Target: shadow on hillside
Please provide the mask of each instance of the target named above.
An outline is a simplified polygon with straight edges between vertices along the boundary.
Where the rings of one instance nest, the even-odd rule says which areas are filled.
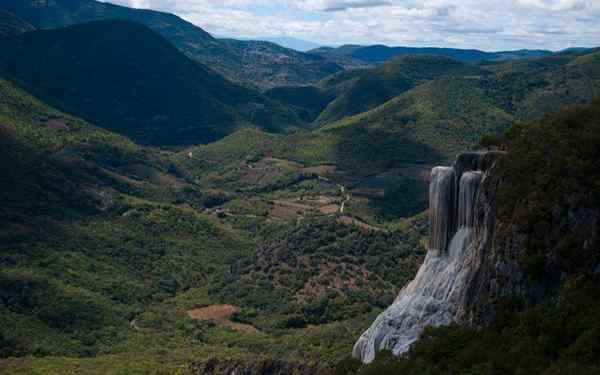
[[[336,157],[339,167],[353,177],[358,177],[366,189],[376,189],[383,192],[383,196],[370,200],[370,206],[381,216],[404,217],[411,216],[423,211],[427,206],[428,175],[431,166],[442,162],[447,158],[429,145],[414,140],[407,132],[402,130],[393,132],[371,126],[350,126],[335,131],[339,132],[340,138],[336,151]]]

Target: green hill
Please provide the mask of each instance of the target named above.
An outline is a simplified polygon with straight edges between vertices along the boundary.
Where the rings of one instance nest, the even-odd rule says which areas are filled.
[[[273,43],[248,41],[221,40],[213,38],[210,34],[198,27],[172,14],[149,10],[135,9],[92,0],[56,0],[39,2],[35,0],[5,0],[0,5],[0,9],[7,9],[38,28],[59,28],[92,21],[115,19],[127,20],[145,25],[164,37],[188,56],[216,70],[230,79],[240,81],[263,88],[270,88],[281,85],[303,85],[309,82],[314,82],[343,68],[321,57],[303,53],[281,47]]]
[[[106,128],[129,136],[143,143],[170,145],[202,143],[218,139],[241,127],[252,123],[269,131],[286,131],[299,123],[294,113],[272,102],[257,92],[232,83],[216,73],[186,57],[160,36],[144,26],[124,21],[98,21],[62,29],[44,30],[1,41],[2,48],[13,52],[0,56],[0,71],[62,109],[77,114]]]
[[[476,76],[486,73],[482,69],[449,58],[429,56],[408,56],[391,60],[379,68],[364,71],[357,80],[332,102],[328,106],[320,115],[316,122],[322,124],[334,121],[366,111],[384,103],[392,98],[421,84],[443,75]]]
[[[206,52],[202,51],[202,55],[189,55],[209,66],[213,66],[217,70],[231,79],[255,85],[262,89],[268,89],[283,86],[312,84],[329,75],[344,70],[341,66],[322,57],[304,53],[282,47],[274,43],[262,41],[244,41],[229,39],[218,39],[223,46],[219,49]]]
[[[404,93],[374,109],[326,126],[324,129],[340,133],[352,131],[356,133],[374,131],[385,133],[391,138],[402,134],[417,142],[429,145],[431,149],[449,158],[463,150],[473,147],[483,134],[503,131],[514,121],[514,117],[496,106],[494,101],[480,86],[480,78],[443,77],[432,81]]]
[[[533,120],[567,105],[589,103],[596,97],[599,89],[598,70],[600,60],[597,52],[591,53],[489,64],[478,67],[464,66],[465,71],[460,74],[435,77],[434,72],[428,76],[418,69],[414,77],[423,77],[425,83],[410,89],[375,108],[327,125],[326,129],[352,127],[376,129],[387,132],[404,131],[416,141],[430,146],[442,155],[449,157],[476,144],[478,139],[487,132],[498,133],[507,128],[512,122]],[[329,110],[344,98],[351,98],[352,87],[331,103],[321,116],[326,116]],[[361,102],[369,102],[365,100],[351,100],[346,108],[359,107]],[[480,75],[468,74],[470,68],[474,74],[479,69]],[[376,91],[364,89],[359,91],[366,93]],[[386,86],[383,82],[377,86]],[[361,82],[360,78],[355,85]]]
[[[169,162],[160,152],[139,147],[130,141],[49,107],[2,79],[0,83],[0,136],[2,160],[0,228],[3,267],[0,273],[0,338],[1,357],[24,355],[90,357],[116,345],[135,348],[135,338],[130,335],[130,320],[151,305],[171,297],[177,292],[200,286],[226,264],[250,249],[250,242],[244,235],[211,221],[207,216],[172,204],[191,185],[171,173]]]
[[[286,86],[278,87],[265,91],[265,95],[274,100],[291,107],[307,122],[313,122],[319,117],[331,102],[351,89],[364,74],[367,74],[365,70],[356,69],[343,71],[331,75],[323,79],[314,85],[294,86]]]

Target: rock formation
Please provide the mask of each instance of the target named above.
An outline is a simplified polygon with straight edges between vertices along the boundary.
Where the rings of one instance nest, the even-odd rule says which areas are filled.
[[[482,199],[485,194],[480,193],[480,187],[489,178],[487,173],[498,159],[499,153],[466,153],[459,156],[453,167],[437,167],[432,170],[430,186],[430,205],[431,235],[428,254],[415,279],[402,289],[393,304],[376,319],[369,329],[365,331],[354,346],[353,356],[365,363],[371,362],[379,350],[390,349],[397,355],[406,352],[427,326],[441,326],[469,319],[466,306],[473,289],[473,283],[481,272],[484,263],[476,259],[487,247],[494,230],[494,214],[493,197]]]

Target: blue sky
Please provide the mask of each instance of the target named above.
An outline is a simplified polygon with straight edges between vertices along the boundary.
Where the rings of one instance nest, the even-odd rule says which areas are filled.
[[[370,44],[381,43],[389,45],[416,46],[437,46],[491,50],[538,48],[557,50],[577,46],[588,47],[600,45],[600,0],[340,0],[108,0],[115,3],[141,8],[157,9],[174,13],[216,35],[248,38],[257,37],[290,36],[332,45],[351,43],[360,44]]]

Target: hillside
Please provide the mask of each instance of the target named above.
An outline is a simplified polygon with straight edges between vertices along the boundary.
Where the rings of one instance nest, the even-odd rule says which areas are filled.
[[[414,214],[426,208],[427,185],[426,180],[432,165],[447,162],[458,153],[475,147],[482,136],[488,133],[500,134],[515,122],[538,118],[548,111],[554,111],[565,105],[591,102],[597,90],[597,53],[509,62],[493,63],[476,66],[448,60],[454,64],[401,64],[408,61],[449,62],[445,58],[407,57],[391,61],[383,66],[400,77],[398,83],[414,82],[415,86],[372,109],[325,125],[309,133],[286,136],[269,135],[255,130],[243,130],[210,145],[193,149],[193,158],[185,160],[186,169],[193,171],[195,176],[215,176],[243,165],[245,160],[267,157],[279,158],[308,167],[328,166],[330,176],[344,184],[355,196],[368,197],[368,214],[377,220]],[[266,92],[270,97],[304,111],[306,120],[313,117],[324,104],[329,103],[321,116],[343,99],[353,99],[348,93],[369,93],[368,89],[352,91],[366,74],[381,83],[373,89],[375,93],[380,87],[396,89],[393,80],[383,81],[384,72],[380,70],[342,72],[325,79],[316,87],[279,88]],[[349,112],[369,100],[347,101]],[[214,183],[217,187],[224,179],[216,178]],[[443,75],[455,71],[456,75]]]
[[[328,77],[317,85],[321,90],[322,101],[326,98],[327,104],[315,121],[315,125],[320,126],[352,116],[367,112],[401,94],[437,78],[448,76],[471,78],[478,77],[478,84],[500,109],[515,116],[517,120],[530,120],[539,117],[548,112],[557,110],[563,105],[589,103],[593,97],[597,95],[597,52],[586,50],[553,56],[520,60],[496,62],[466,63],[444,57],[426,56],[407,56],[394,58],[377,68],[344,72]],[[310,109],[314,111],[320,108],[314,106]],[[327,97],[322,96],[324,92],[329,93]]]
[[[369,229],[347,221],[350,216],[332,214],[330,209],[344,199],[338,187],[291,163],[275,160],[244,161],[253,168],[238,168],[217,175],[223,180],[195,177],[179,159],[189,160],[187,153],[177,154],[146,147],[48,106],[8,81],[0,80],[0,149],[3,172],[0,182],[0,242],[2,246],[0,280],[0,372],[59,374],[80,371],[91,374],[144,373],[151,371],[165,374],[218,361],[249,366],[266,361],[284,361],[286,366],[324,367],[339,361],[358,332],[396,291],[395,284],[412,276],[423,253],[419,242],[427,227],[421,217],[390,228]],[[348,201],[348,215],[359,215],[360,201]],[[377,253],[395,258],[396,262],[377,262]],[[225,182],[234,173],[246,173],[242,179]],[[262,133],[265,137],[284,138],[280,135]],[[298,226],[299,207],[305,210]],[[357,283],[356,270],[363,274]]]
[[[553,53],[549,51],[539,50],[523,50],[492,52],[488,52],[472,49],[437,48],[391,47],[383,45],[362,46],[354,45],[347,45],[335,48],[320,48],[309,51],[309,53],[315,54],[323,57],[335,59],[344,57],[360,61],[366,63],[382,63],[394,57],[405,55],[418,55],[441,56],[461,61],[495,61],[521,59],[547,56]]]
[[[232,79],[256,84],[263,89],[297,84],[304,85],[315,82],[331,74],[341,71],[342,67],[321,57],[307,54],[286,48],[270,42],[262,41],[242,41],[230,39],[219,39],[225,48],[221,51],[214,51],[199,59]]]
[[[186,57],[160,36],[143,26],[125,21],[98,21],[60,29],[43,30],[25,34],[19,37],[1,41],[2,48],[13,52],[0,56],[0,70],[2,74],[26,86],[33,92],[64,110],[77,114],[106,128],[131,137],[140,142],[152,144],[171,145],[202,143],[218,139],[241,127],[252,123],[269,131],[286,131],[299,123],[294,113],[272,102],[257,92],[230,82],[218,74]]]
[[[340,119],[367,111],[380,105],[394,97],[419,85],[438,77],[446,75],[471,76],[478,76],[486,73],[484,70],[449,58],[428,56],[407,56],[394,59],[375,69],[363,71],[355,82],[351,84],[333,101],[327,107],[319,116],[317,120],[319,124],[329,123]]]
[[[307,122],[313,122],[319,117],[331,102],[351,89],[358,79],[364,74],[368,74],[366,70],[355,69],[342,71],[331,75],[318,82],[316,85],[300,86],[284,86],[278,87],[265,91],[265,95],[272,99],[292,108]]]
[[[0,37],[13,36],[21,34],[27,32],[35,30],[33,26],[28,23],[17,17],[13,14],[7,11],[0,9]]]
[[[462,150],[468,149],[477,143],[480,137],[487,133],[501,132],[509,126],[514,119],[510,114],[495,106],[493,99],[487,96],[485,91],[479,87],[480,78],[443,77],[422,85],[399,96],[372,110],[327,126],[326,130],[340,132],[349,131],[356,126],[355,134],[361,131],[376,131],[388,134],[389,138],[395,138],[399,134],[403,134],[414,141],[426,144],[441,155],[451,157]]]
[[[58,28],[92,21],[112,19],[121,19],[143,24],[164,37],[188,56],[216,70],[231,79],[262,88],[270,88],[281,85],[302,85],[316,81],[342,68],[318,56],[306,54],[279,46],[273,43],[265,42],[218,40],[200,28],[172,14],[149,10],[135,9],[92,0],[56,0],[40,2],[33,0],[5,0],[0,5],[0,9],[5,9],[20,17],[38,28]]]
[[[436,152],[438,156],[450,158],[460,151],[472,148],[484,133],[499,133],[516,121],[525,121],[539,118],[546,113],[558,110],[561,106],[591,102],[598,92],[597,68],[598,58],[597,53],[564,57],[553,57],[504,63],[484,66],[488,71],[480,75],[444,76],[437,78],[406,91],[374,109],[325,125],[325,133],[354,133],[357,139],[364,139],[364,132],[377,132],[382,134],[383,139],[397,139],[399,134]],[[323,116],[338,102],[349,94],[343,93],[319,116]],[[366,101],[353,100],[346,107],[351,109]],[[389,154],[381,153],[382,157],[389,157]],[[379,158],[375,153],[372,157]]]

